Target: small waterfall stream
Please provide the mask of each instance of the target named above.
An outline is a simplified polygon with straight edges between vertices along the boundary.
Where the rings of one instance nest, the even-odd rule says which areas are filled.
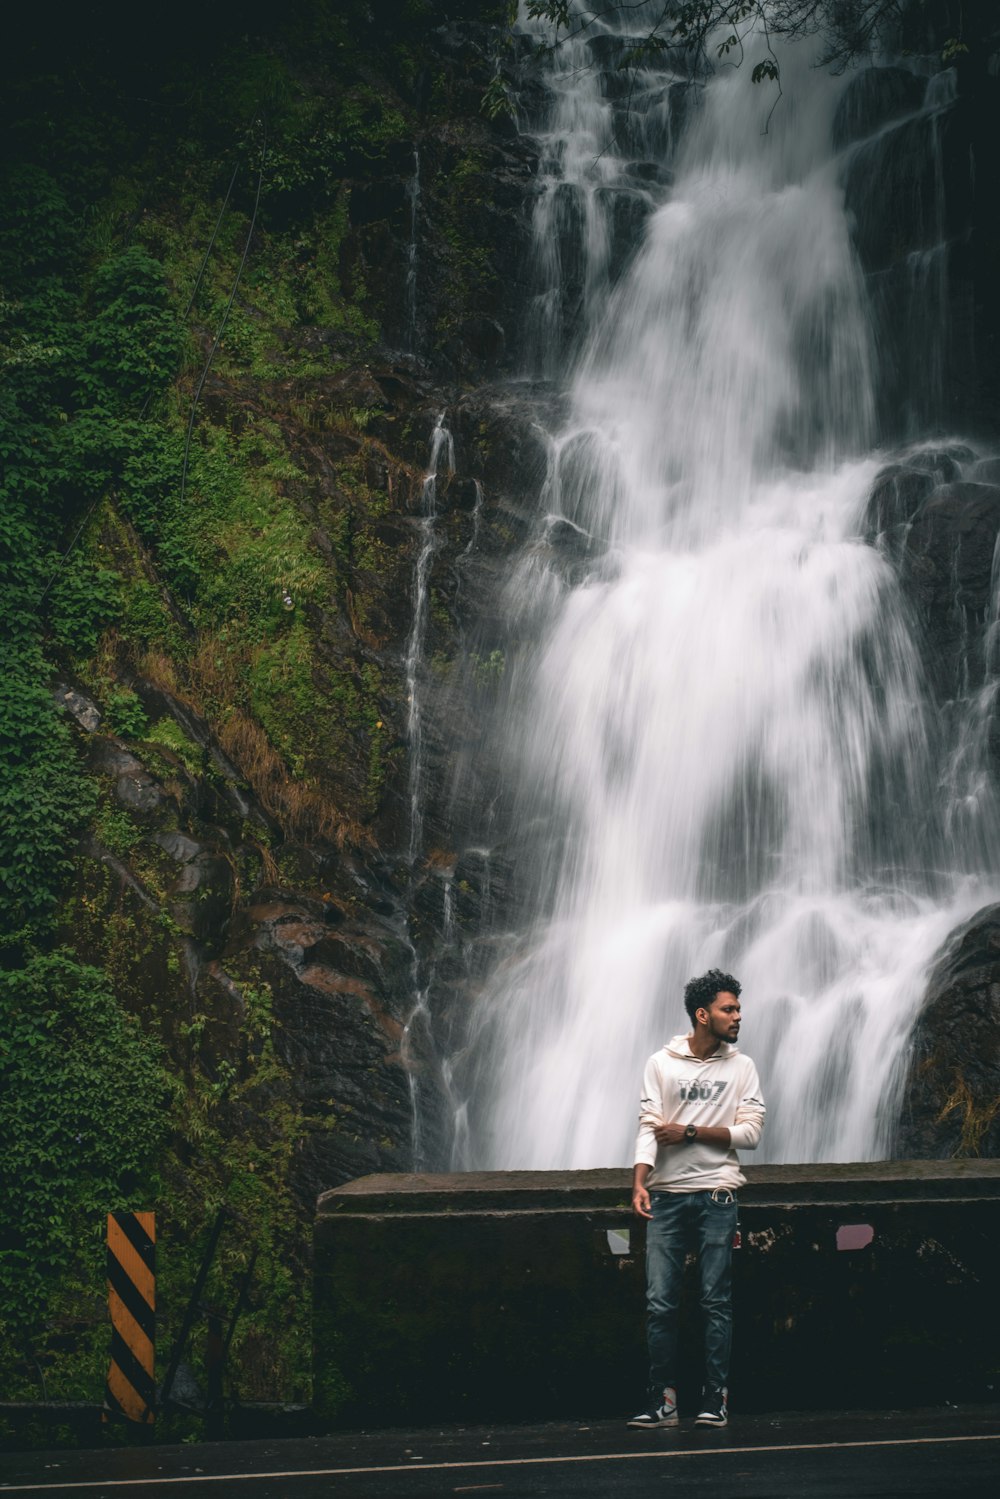
[[[428,580],[436,546],[435,523],[439,471],[443,453],[448,476],[454,472],[455,461],[452,435],[444,424],[444,413],[440,413],[431,436],[428,466],[422,485],[420,526],[421,538],[415,570],[412,621],[404,662],[408,715],[410,828],[409,861],[412,866],[421,849],[423,792],[421,673],[429,603]]]
[[[745,984],[744,1042],[763,1076],[770,1109],[764,1160],[876,1159],[890,1148],[906,1040],[930,961],[949,931],[998,892],[995,874],[978,851],[996,846],[997,810],[981,773],[985,744],[964,733],[958,768],[927,695],[912,620],[887,557],[860,539],[863,507],[880,459],[872,452],[878,373],[864,286],[855,260],[830,129],[841,81],[811,71],[801,45],[782,56],[783,100],[763,133],[772,98],[729,69],[702,86],[652,71],[639,74],[624,135],[593,71],[595,34],[609,50],[622,43],[611,18],[555,52],[544,114],[526,124],[542,145],[531,360],[552,375],[573,348],[566,426],[555,432],[539,524],[569,523],[586,539],[585,575],[567,582],[538,547],[527,547],[508,589],[509,614],[534,640],[509,667],[507,763],[524,835],[518,867],[527,913],[516,951],[496,967],[476,1005],[466,1046],[446,1064],[456,1107],[454,1165],[502,1168],[594,1167],[628,1160],[642,1060],[684,1023],[680,992],[688,976],[717,963]],[[616,223],[648,220],[631,264],[615,264]],[[978,831],[957,845],[951,833],[959,811]]]
[[[429,579],[438,541],[435,531],[438,480],[442,467],[449,478],[455,470],[454,440],[441,411],[431,432],[428,463],[422,482],[419,523],[420,541],[414,573],[412,621],[404,661],[407,708],[409,788],[409,830],[408,863],[412,875],[423,848],[423,721],[422,678],[429,607]],[[420,1076],[427,1055],[433,1054],[431,1011],[429,1001],[435,971],[423,973],[417,947],[410,943],[412,1006],[402,1033],[401,1054],[407,1072],[412,1114],[412,1154],[414,1170],[426,1166]],[[451,888],[445,882],[445,943],[451,938]]]

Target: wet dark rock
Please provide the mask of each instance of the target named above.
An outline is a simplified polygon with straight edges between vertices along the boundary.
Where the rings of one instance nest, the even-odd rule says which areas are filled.
[[[66,710],[70,715],[86,733],[95,733],[100,727],[102,716],[96,704],[82,693],[64,684],[56,684],[53,694],[56,705]]]
[[[159,845],[171,858],[181,863],[188,863],[197,857],[203,850],[203,845],[194,839],[178,831],[171,831],[155,835],[153,841]]]
[[[590,534],[570,521],[560,518],[547,525],[545,532],[545,540],[549,546],[559,553],[574,560],[585,558],[593,553],[594,541]]]
[[[901,580],[923,623],[927,638],[926,666],[939,698],[946,700],[963,695],[983,681],[983,635],[991,597],[991,580],[994,550],[1000,527],[1000,487],[965,481],[936,487],[916,512],[902,551]]]
[[[442,57],[467,63],[482,58],[487,40],[485,28],[456,21],[437,28],[434,33],[435,49]]]
[[[611,101],[627,101],[635,89],[635,75],[633,70],[627,68],[617,69],[601,71],[599,75],[599,85],[602,97]]]
[[[409,1086],[398,1048],[402,1025],[379,1007],[378,998],[359,983],[318,968],[305,971],[302,979],[283,976],[273,960],[264,962],[263,971],[272,988],[278,1031],[277,1050],[296,1080],[296,1093],[309,1119],[315,1121],[293,1166],[292,1185],[303,1204],[311,1202],[329,1179],[344,1180],[360,1172],[409,1167],[411,1126]],[[385,1020],[390,1020],[392,1034],[386,1034]]]
[[[617,108],[615,118],[615,150],[618,155],[636,160],[661,162],[670,159],[703,101],[703,88],[697,83],[676,82],[666,86],[634,90]]]
[[[349,211],[352,226],[361,226],[384,220],[393,220],[408,213],[407,183],[402,180],[374,182],[356,186],[351,193]]]
[[[675,143],[683,130],[703,107],[705,98],[705,89],[702,83],[691,79],[674,83],[670,87],[669,99],[672,129]]]
[[[595,197],[607,216],[610,229],[609,275],[613,281],[620,276],[641,242],[645,224],[654,207],[649,194],[622,187],[598,189]]]
[[[451,87],[449,107],[454,112],[459,101],[454,87],[468,91],[468,117],[418,136],[395,162],[373,175],[371,166],[359,173],[350,197],[350,231],[341,250],[341,272],[346,290],[365,295],[389,347],[417,352],[438,378],[480,378],[492,369],[510,369],[516,364],[518,327],[527,275],[537,150],[530,141],[517,136],[508,120],[486,121],[481,110],[482,96],[493,77],[493,64],[474,28],[442,63]]]
[[[234,869],[230,859],[220,847],[214,847],[176,830],[155,834],[152,840],[174,861],[181,866],[169,889],[168,902],[171,916],[181,930],[201,944],[202,956],[217,953],[221,948],[234,902]]]
[[[552,230],[558,249],[558,257],[562,276],[568,280],[580,279],[584,270],[583,248],[585,243],[586,203],[583,189],[576,183],[562,182],[552,192]]]
[[[951,483],[963,477],[963,466],[975,462],[975,454],[972,449],[962,445],[952,445],[946,448],[936,449],[919,449],[908,456],[907,462],[911,468],[933,475],[938,483]]]
[[[530,508],[538,496],[548,469],[548,443],[539,418],[539,399],[545,400],[545,391],[495,390],[484,389],[462,399],[454,413],[454,430],[459,471],[473,474],[482,479],[487,502],[491,504],[501,497],[519,507]]]
[[[926,80],[898,67],[871,67],[859,72],[850,82],[841,97],[834,119],[832,132],[833,144],[839,150],[854,141],[867,137],[886,124],[921,107],[926,90]]]
[[[142,772],[143,768],[141,760],[118,741],[110,738],[102,738],[93,742],[90,748],[90,764],[97,772],[113,777]]]
[[[168,799],[163,789],[143,767],[140,762],[135,760],[134,764],[122,769],[115,781],[114,794],[120,805],[126,809],[141,814],[148,814],[157,811]]]
[[[507,342],[506,332],[500,322],[493,318],[482,316],[472,316],[462,320],[450,338],[447,346],[457,366],[464,368],[473,363],[484,372],[491,374],[503,366]]]
[[[81,851],[87,859],[104,866],[113,873],[121,893],[128,892],[148,911],[159,914],[159,904],[147,891],[126,862],[92,838],[84,838],[81,843]]]
[[[1000,457],[989,457],[977,461],[970,471],[969,476],[973,481],[993,484],[1000,484]]]
[[[205,953],[217,953],[225,940],[226,925],[232,911],[234,887],[232,866],[223,855],[204,850],[192,860],[184,863],[171,893],[170,911],[181,930],[187,932],[201,944]]]
[[[543,78],[535,73],[533,63],[529,62],[527,67],[519,69],[515,72],[511,81],[517,97],[519,113],[526,122],[528,130],[541,132],[546,128],[551,107],[551,96]]]
[[[674,174],[658,162],[644,161],[634,161],[627,164],[626,171],[629,175],[642,181],[663,186],[671,185],[674,179]]]
[[[436,849],[432,857],[418,873],[414,881],[410,897],[410,910],[419,927],[419,935],[424,938],[423,947],[428,945],[427,938],[438,942],[445,934],[447,905],[451,897],[454,881],[454,870],[457,856],[449,851]]]
[[[981,911],[951,936],[931,976],[912,1040],[895,1153],[899,1157],[1000,1156],[1000,907],[996,904]]]
[[[854,220],[855,240],[865,270],[881,270],[914,253],[931,249],[947,237],[948,231],[937,186],[936,166],[944,124],[935,116],[925,115],[906,121],[854,149],[847,163],[845,177],[845,203]]]
[[[273,887],[260,889],[257,899],[241,909],[230,928],[224,961],[227,971],[244,964],[252,951],[254,969],[271,990],[277,1054],[289,1070],[297,1102],[306,1114],[306,1135],[292,1165],[292,1187],[303,1206],[308,1208],[328,1180],[344,1180],[359,1172],[409,1168],[411,1115],[409,1086],[399,1049],[410,1003],[409,952],[392,930],[372,915],[373,901],[358,921],[349,919],[342,905]]]
[[[935,486],[934,478],[927,472],[914,470],[899,464],[894,464],[881,471],[876,477],[867,503],[862,532],[867,541],[880,541],[890,552],[897,553],[904,538],[905,529]]]
[[[621,35],[606,33],[598,33],[587,38],[587,47],[595,63],[604,68],[617,68],[630,44],[628,39]]]
[[[842,159],[846,206],[853,218],[853,236],[868,280],[880,369],[879,413],[883,431],[905,437],[936,427],[994,432],[1000,392],[1000,287],[994,272],[1000,247],[1000,229],[991,181],[981,165],[993,158],[1000,121],[1000,83],[975,62],[930,77],[925,104],[916,116],[886,117],[869,137],[846,147]],[[844,96],[842,111],[854,111],[859,130],[871,108],[895,111],[916,88],[890,69],[857,75]]]
[[[994,549],[1000,525],[1000,487],[966,481],[946,484],[935,488],[916,514],[907,544],[908,569],[905,575],[913,596],[929,611],[954,604],[973,611],[983,612],[990,602],[990,582]]]
[[[448,487],[447,495],[449,507],[464,510],[474,510],[481,498],[481,490],[477,481],[469,478],[457,477]]]

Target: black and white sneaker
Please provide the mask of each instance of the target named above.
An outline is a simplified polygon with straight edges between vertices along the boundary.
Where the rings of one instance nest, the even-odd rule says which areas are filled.
[[[638,1429],[653,1429],[678,1425],[678,1417],[676,1391],[673,1387],[665,1387],[659,1400],[655,1391],[652,1395],[650,1406],[635,1416],[627,1422],[628,1427]]]
[[[700,1409],[695,1419],[695,1426],[716,1427],[720,1428],[728,1425],[728,1392],[726,1388],[720,1389],[709,1389],[704,1390]]]

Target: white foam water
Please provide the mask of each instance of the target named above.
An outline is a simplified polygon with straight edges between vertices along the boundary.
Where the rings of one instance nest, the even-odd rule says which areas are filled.
[[[951,840],[948,778],[909,614],[888,561],[858,538],[864,501],[879,460],[871,451],[876,373],[866,305],[828,137],[840,82],[810,70],[801,46],[782,57],[783,99],[767,124],[774,97],[732,69],[713,78],[673,160],[674,188],[654,213],[632,268],[612,287],[600,230],[586,228],[588,332],[571,378],[571,418],[556,434],[541,513],[570,521],[586,535],[596,561],[570,585],[532,548],[510,584],[509,607],[536,642],[510,663],[509,771],[527,840],[518,866],[531,911],[517,952],[492,975],[477,1003],[466,1049],[448,1065],[461,1116],[456,1167],[584,1168],[628,1161],[643,1058],[683,1026],[683,982],[716,964],[744,983],[744,1046],[758,1061],[770,1109],[761,1160],[875,1159],[890,1150],[906,1044],[931,960],[950,930],[997,893],[990,874]],[[619,172],[612,115],[579,41],[556,55],[545,141],[562,166],[545,188],[554,197],[569,172],[593,194]],[[542,203],[536,220],[542,278],[555,298],[551,212]],[[990,845],[997,813],[986,791],[968,816],[989,825],[968,847]],[[647,72],[637,86],[648,94],[672,81]]]

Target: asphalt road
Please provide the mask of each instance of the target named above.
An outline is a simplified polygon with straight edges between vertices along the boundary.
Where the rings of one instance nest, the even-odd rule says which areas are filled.
[[[686,1423],[674,1431],[631,1432],[621,1422],[551,1423],[543,1426],[342,1433],[309,1439],[5,1455],[0,1458],[0,1494],[84,1499],[317,1499],[427,1499],[456,1495],[528,1499],[543,1495],[574,1499],[710,1496],[715,1499],[912,1499],[995,1498],[1000,1491],[1000,1409],[991,1406],[905,1412],[815,1414],[735,1419],[726,1431],[702,1431]]]

